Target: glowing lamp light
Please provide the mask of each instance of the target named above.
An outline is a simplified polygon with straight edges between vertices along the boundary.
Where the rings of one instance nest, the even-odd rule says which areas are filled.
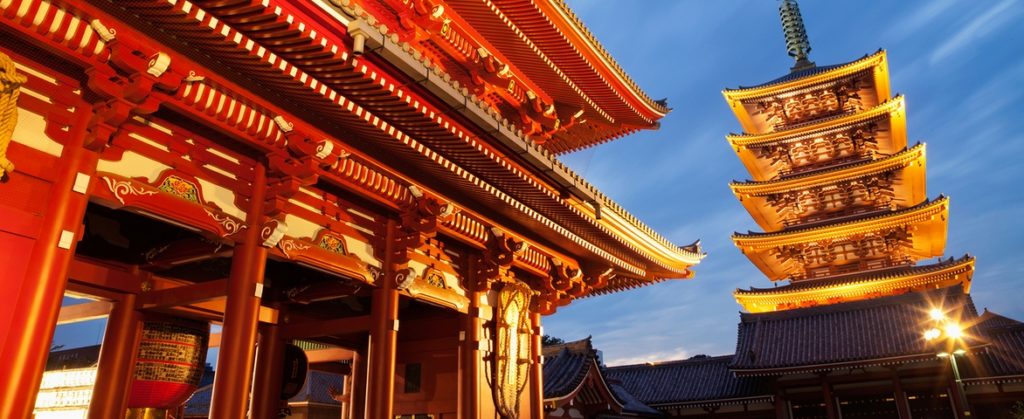
[[[942,310],[941,310],[937,308],[934,308],[930,310],[929,315],[932,319],[938,321],[943,320],[945,319],[945,315]]]
[[[933,328],[928,330],[924,332],[924,338],[929,341],[936,339],[941,335],[941,331],[937,328]]]
[[[946,325],[944,330],[946,335],[950,338],[954,339],[958,339],[962,337],[962,330],[959,325],[954,323],[949,323],[951,324]]]

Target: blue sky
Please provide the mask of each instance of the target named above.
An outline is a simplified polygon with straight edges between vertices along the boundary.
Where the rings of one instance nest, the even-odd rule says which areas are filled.
[[[662,120],[661,130],[642,133],[564,157],[565,161],[600,189],[671,240],[682,245],[700,237],[709,256],[697,268],[694,280],[669,282],[613,295],[578,301],[545,319],[545,332],[568,340],[591,336],[609,365],[682,358],[698,354],[733,354],[739,308],[730,294],[737,287],[770,286],[770,282],[734,247],[729,238],[732,232],[758,229],[726,185],[730,181],[748,176],[723,136],[741,129],[721,97],[722,88],[758,84],[785,74],[791,65],[781,33],[776,1],[570,0],[569,4],[629,74],[654,98],[667,97],[674,111]],[[802,1],[801,8],[812,45],[811,59],[820,65],[846,62],[883,48],[888,51],[892,90],[907,96],[909,140],[928,144],[928,196],[951,195],[951,219],[946,256],[976,255],[977,267],[972,293],[978,307],[1023,319],[1024,261],[1019,255],[1024,234],[1024,189],[1018,186],[1024,175],[1024,1]]]
[[[697,267],[695,280],[669,282],[608,296],[578,301],[545,319],[545,332],[569,340],[592,335],[610,365],[681,358],[699,354],[732,354],[739,308],[730,295],[736,287],[769,286],[769,282],[741,255],[728,238],[732,232],[757,228],[726,186],[731,179],[746,179],[746,173],[723,136],[740,129],[720,94],[722,88],[757,84],[785,74],[792,63],[785,52],[775,1],[637,0],[570,0],[572,7],[624,68],[654,98],[667,97],[674,111],[663,119],[661,130],[645,132],[565,157],[566,162],[618,202],[676,243],[685,244],[701,237],[709,257]],[[801,5],[813,48],[810,58],[822,65],[849,61],[881,48],[888,49],[893,91],[907,95],[909,139],[928,143],[928,195],[950,194],[952,207],[947,255],[973,254],[979,258],[972,293],[979,309],[986,307],[1010,317],[1023,318],[1024,262],[1019,254],[1024,233],[1024,198],[1017,184],[1024,180],[1024,30],[1024,1],[821,1],[802,1]],[[59,327],[54,343],[75,347],[101,342],[103,321]]]

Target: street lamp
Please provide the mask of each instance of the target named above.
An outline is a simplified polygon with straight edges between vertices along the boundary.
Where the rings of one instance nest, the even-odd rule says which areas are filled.
[[[935,344],[943,343],[941,352],[936,355],[940,358],[948,358],[955,380],[957,395],[962,413],[962,417],[972,417],[956,360],[956,356],[967,354],[962,342],[963,332],[962,326],[954,320],[948,318],[942,310],[935,308],[929,311],[929,316],[934,324],[922,334],[927,342]]]

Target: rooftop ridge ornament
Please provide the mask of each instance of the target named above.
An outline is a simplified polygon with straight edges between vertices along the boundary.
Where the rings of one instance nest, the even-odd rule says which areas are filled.
[[[783,29],[788,54],[796,60],[795,64],[791,69],[792,72],[799,71],[815,67],[814,63],[808,59],[811,48],[801,14],[796,0],[782,0],[779,7],[779,12]]]

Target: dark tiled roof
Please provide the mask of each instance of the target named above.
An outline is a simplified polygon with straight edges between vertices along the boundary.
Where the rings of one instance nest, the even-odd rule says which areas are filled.
[[[545,346],[542,352],[544,357],[543,372],[543,384],[544,398],[548,399],[564,397],[574,391],[586,376],[591,368],[596,365],[596,351],[593,350],[590,337],[582,340],[556,345]]]
[[[983,329],[988,338],[991,345],[987,348],[985,359],[986,375],[994,377],[1024,374],[1024,323],[994,313],[986,310],[980,317],[979,328]]]
[[[739,87],[739,90],[756,88],[779,84],[811,76],[849,65],[873,55],[878,54],[881,50],[871,54],[866,54],[862,57],[856,59],[845,63],[823,66],[817,66],[791,72],[778,78],[772,80],[758,85],[750,86],[743,86]]]
[[[685,360],[653,364],[643,364],[613,367],[608,368],[607,374],[610,378],[621,382],[624,388],[642,402],[650,405],[679,404],[759,396],[770,394],[765,381],[757,377],[747,378],[737,378],[729,369],[732,355],[711,357],[697,357]]]
[[[186,402],[185,405],[185,418],[198,417],[206,418],[209,414],[211,404],[212,392],[212,384],[198,388]]]
[[[664,415],[661,412],[648,406],[635,397],[623,387],[621,383],[610,379],[609,386],[616,398],[620,401],[623,406],[623,411],[626,413],[630,413],[642,415],[660,416]]]
[[[736,372],[769,374],[774,370],[807,370],[828,369],[830,364],[854,362],[896,362],[895,358],[928,357],[930,353],[922,337],[922,331],[928,327],[927,313],[933,304],[945,307],[963,307],[960,321],[970,324],[977,316],[972,300],[958,288],[949,288],[926,292],[918,292],[869,300],[767,313],[742,313],[738,333],[737,350],[730,367]],[[967,335],[980,336],[977,328],[967,329]]]

